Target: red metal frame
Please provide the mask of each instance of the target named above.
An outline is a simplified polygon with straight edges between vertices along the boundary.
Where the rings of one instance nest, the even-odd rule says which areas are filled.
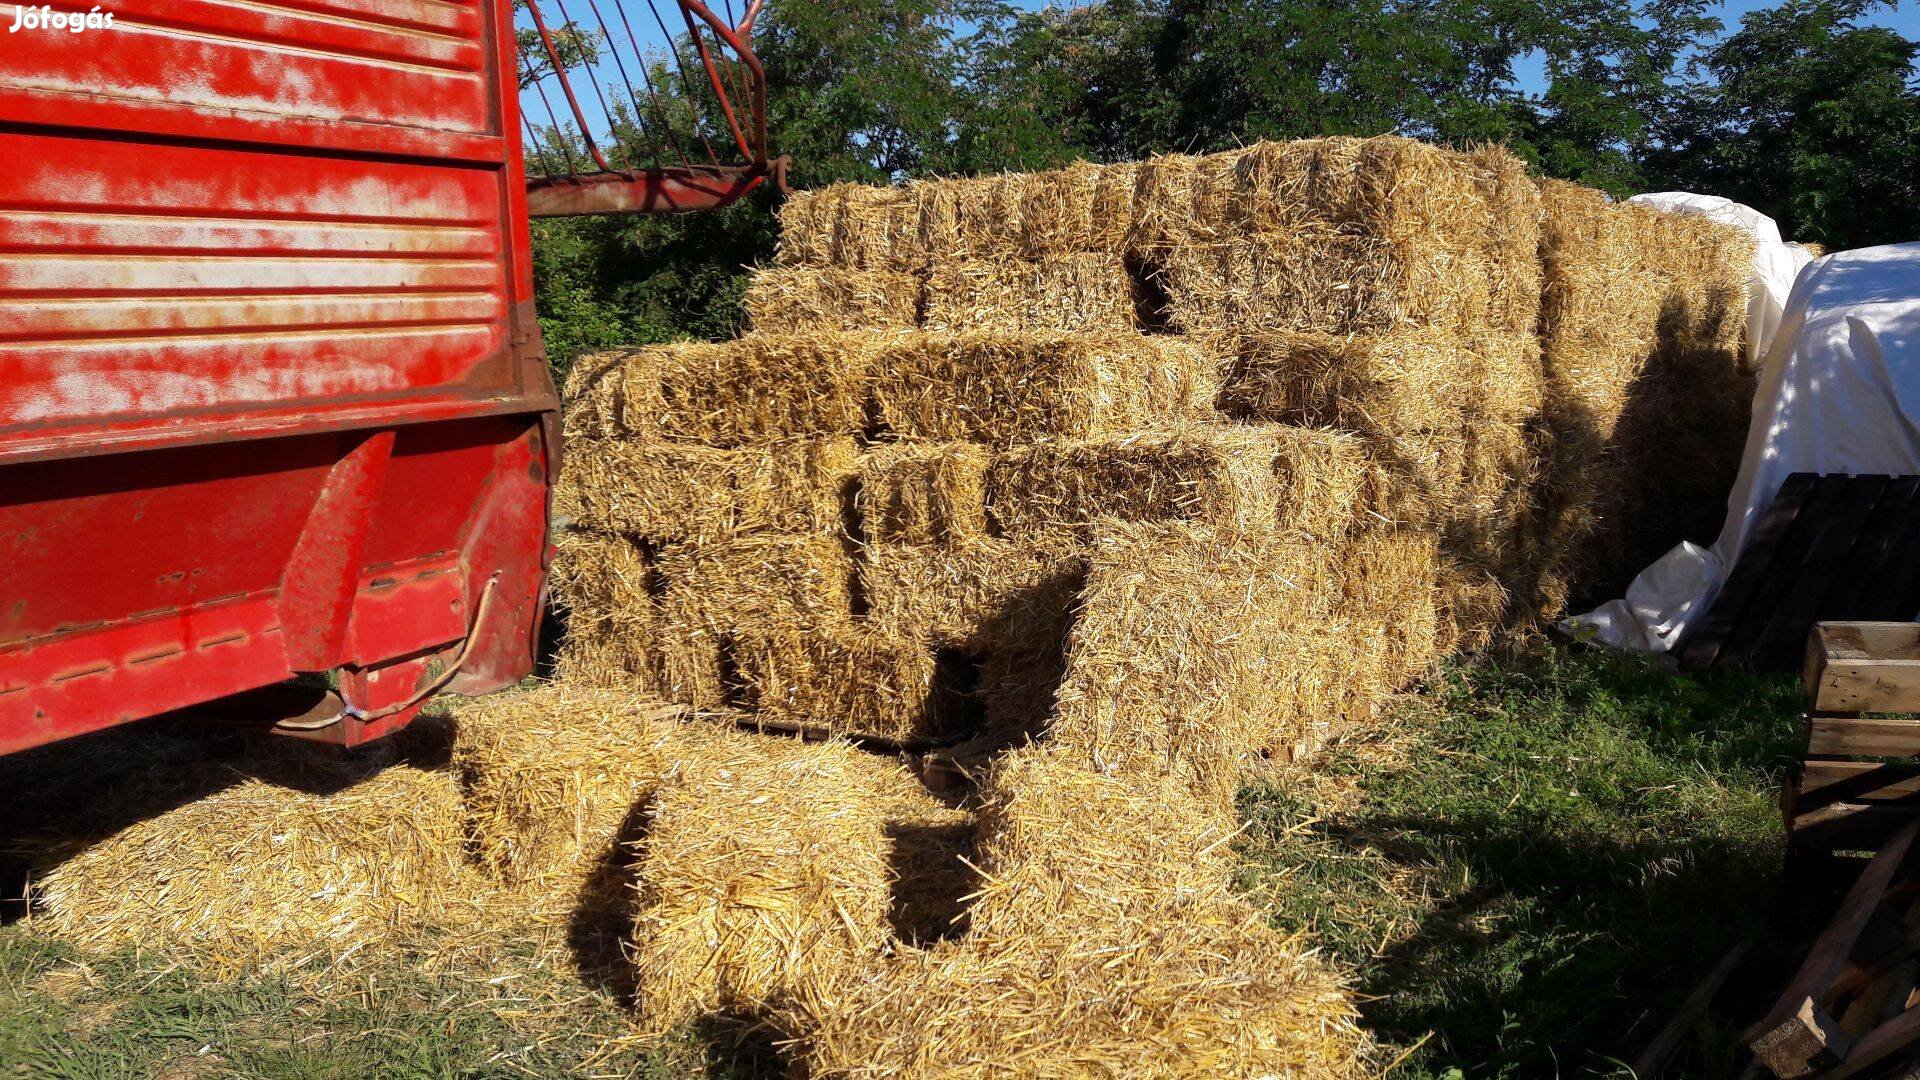
[[[699,0],[677,1],[741,163],[725,165],[714,158],[707,163],[624,170],[611,164],[591,134],[591,126],[568,77],[561,50],[537,0],[526,4],[575,124],[597,172],[530,178],[528,196],[531,217],[550,217],[616,213],[667,213],[720,208],[732,204],[768,182],[785,191],[786,158],[770,156],[767,136],[765,71],[751,44],[751,34],[764,0],[751,0],[737,25],[730,25]],[[732,52],[744,77],[744,102],[736,103],[722,72],[723,61],[708,43],[708,34]]]
[[[281,682],[299,673],[333,671],[348,715],[308,736],[354,745],[406,725],[426,688],[479,692],[511,684],[529,672],[543,595],[549,480],[557,466],[557,406],[535,324],[511,0],[445,3],[314,0],[275,9],[235,0],[122,0],[112,30],[9,37],[0,61],[0,321],[0,754]]]

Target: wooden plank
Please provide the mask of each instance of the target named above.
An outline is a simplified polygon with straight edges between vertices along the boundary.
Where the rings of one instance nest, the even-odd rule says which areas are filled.
[[[1753,663],[1764,634],[1777,611],[1793,590],[1815,544],[1823,534],[1828,517],[1835,509],[1849,486],[1850,478],[1842,475],[1820,476],[1775,555],[1772,566],[1755,587],[1746,610],[1728,635],[1716,663],[1747,666]]]
[[[1792,804],[1796,814],[1835,802],[1901,804],[1912,803],[1920,807],[1920,764],[1844,761],[1809,760],[1803,763],[1797,782],[1797,796]]]
[[[1853,477],[1846,481],[1832,508],[1822,517],[1794,583],[1767,618],[1755,641],[1748,663],[1757,670],[1790,670],[1801,659],[1812,623],[1830,615],[1829,598],[1846,576],[1865,525],[1891,480],[1883,475]]]
[[[1920,755],[1920,719],[1813,716],[1809,720],[1810,731],[1807,755],[1811,757],[1845,757],[1849,756],[1902,757]]]
[[[1895,833],[1862,871],[1842,902],[1835,916],[1815,942],[1776,1006],[1772,1019],[1782,1019],[1798,1008],[1801,999],[1820,995],[1835,980],[1874,911],[1912,848],[1916,835],[1920,833],[1920,820],[1916,820]]]
[[[1862,1073],[1896,1051],[1910,1046],[1920,1038],[1920,1009],[1908,1009],[1882,1024],[1855,1042],[1838,1067],[1829,1072],[1821,1074],[1823,1080],[1844,1080]]]
[[[1893,546],[1873,595],[1876,601],[1862,612],[1862,619],[1878,621],[1912,621],[1920,611],[1920,599],[1915,598],[1920,589],[1920,496],[1915,496],[1894,532]]]
[[[1780,1080],[1806,1077],[1843,1062],[1852,1047],[1853,1037],[1812,998],[1802,998],[1793,1014],[1750,1041],[1749,1046],[1756,1060]]]
[[[1834,999],[1864,987],[1890,974],[1901,965],[1910,962],[1920,949],[1920,941],[1911,937],[1868,966],[1851,971],[1837,980],[1829,990],[1829,999]]]
[[[1891,569],[1889,563],[1899,549],[1906,534],[1902,527],[1920,489],[1920,476],[1901,476],[1892,479],[1871,517],[1865,525],[1844,585],[1831,597],[1827,617],[1838,620],[1868,619],[1884,588],[1883,579]]]
[[[1715,663],[1728,635],[1743,615],[1759,582],[1764,579],[1781,545],[1788,535],[1817,479],[1814,473],[1794,473],[1787,478],[1753,528],[1744,547],[1737,557],[1726,582],[1697,630],[1690,637],[1680,656],[1684,666],[1692,668],[1708,667]]]
[[[1920,1080],[1920,1061],[1909,1055],[1904,1061],[1897,1065],[1880,1079],[1882,1080]]]
[[[1884,845],[1888,837],[1906,825],[1920,819],[1920,809],[1883,804],[1833,803],[1797,816],[1789,824],[1791,844],[1799,851],[1873,851]]]
[[[1920,623],[1829,622],[1817,624],[1809,637],[1805,679],[1813,708],[1822,712],[1920,712]]]

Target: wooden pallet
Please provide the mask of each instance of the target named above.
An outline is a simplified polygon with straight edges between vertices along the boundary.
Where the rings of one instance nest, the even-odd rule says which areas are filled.
[[[1920,965],[1920,882],[1913,875],[1916,836],[1920,836],[1920,817],[1896,830],[1862,871],[1835,916],[1818,937],[1786,989],[1764,1019],[1744,1034],[1756,1063],[1776,1077],[1842,1080],[1878,1067],[1920,1039],[1920,993],[1915,987]]]
[[[1789,837],[1789,873],[1812,853],[1850,850],[1874,853],[1774,1007],[1745,1037],[1756,1063],[1780,1078],[1807,1077],[1838,1080],[1876,1069],[1920,1040],[1920,843],[1920,719],[1877,714],[1920,712],[1920,624],[1909,622],[1816,623],[1808,639],[1803,673],[1810,707],[1805,719],[1807,753],[1789,780],[1782,799]]]
[[[1792,850],[1876,850],[1893,830],[1920,817],[1920,720],[1910,716],[1868,716],[1863,714],[1920,713],[1920,623],[1818,623],[1809,637],[1804,675],[1811,710],[1805,716],[1806,752],[1800,765],[1789,778],[1783,801]]]
[[[1786,480],[1755,528],[1714,604],[1680,653],[1681,666],[1692,669],[1728,664],[1764,671],[1792,671],[1813,623],[1826,620],[1888,620],[1912,618],[1920,609],[1920,476],[1858,475],[1795,473]]]

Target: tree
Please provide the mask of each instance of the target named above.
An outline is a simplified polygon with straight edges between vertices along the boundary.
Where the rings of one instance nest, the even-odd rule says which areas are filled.
[[[1727,195],[1779,219],[1786,234],[1843,249],[1920,238],[1920,87],[1913,68],[1920,46],[1890,29],[1859,25],[1863,15],[1887,5],[1881,0],[1788,0],[1779,7],[1751,12],[1743,18],[1740,30],[1707,52],[1697,78],[1683,90],[1689,107],[1672,117],[1664,146],[1651,156],[1650,167],[1667,185]]]
[[[1127,158],[1163,150],[1215,150],[1257,139],[1395,133],[1450,142],[1501,141],[1551,173],[1623,191],[1635,185],[1637,159],[1668,104],[1666,90],[1687,54],[1719,25],[1705,15],[1702,0],[1162,0],[1111,0],[1034,17],[1032,33],[1049,47],[1055,123],[1075,142],[1104,158]],[[1537,56],[1549,79],[1543,93],[1518,86],[1516,63]]]

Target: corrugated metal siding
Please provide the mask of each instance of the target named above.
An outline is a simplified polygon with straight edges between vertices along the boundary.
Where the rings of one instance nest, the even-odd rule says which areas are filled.
[[[1,120],[33,121],[85,98],[102,131],[0,129],[0,318],[0,434],[82,418],[132,420],[191,412],[348,402],[509,383],[505,353],[509,288],[500,166],[471,160],[472,138],[495,129],[485,18],[475,4],[425,0],[329,0],[292,6],[222,0],[141,0],[116,6],[113,29],[77,33],[20,31],[0,51]],[[340,149],[410,128],[417,159]],[[144,137],[114,128],[150,129],[157,109],[205,138]]]

